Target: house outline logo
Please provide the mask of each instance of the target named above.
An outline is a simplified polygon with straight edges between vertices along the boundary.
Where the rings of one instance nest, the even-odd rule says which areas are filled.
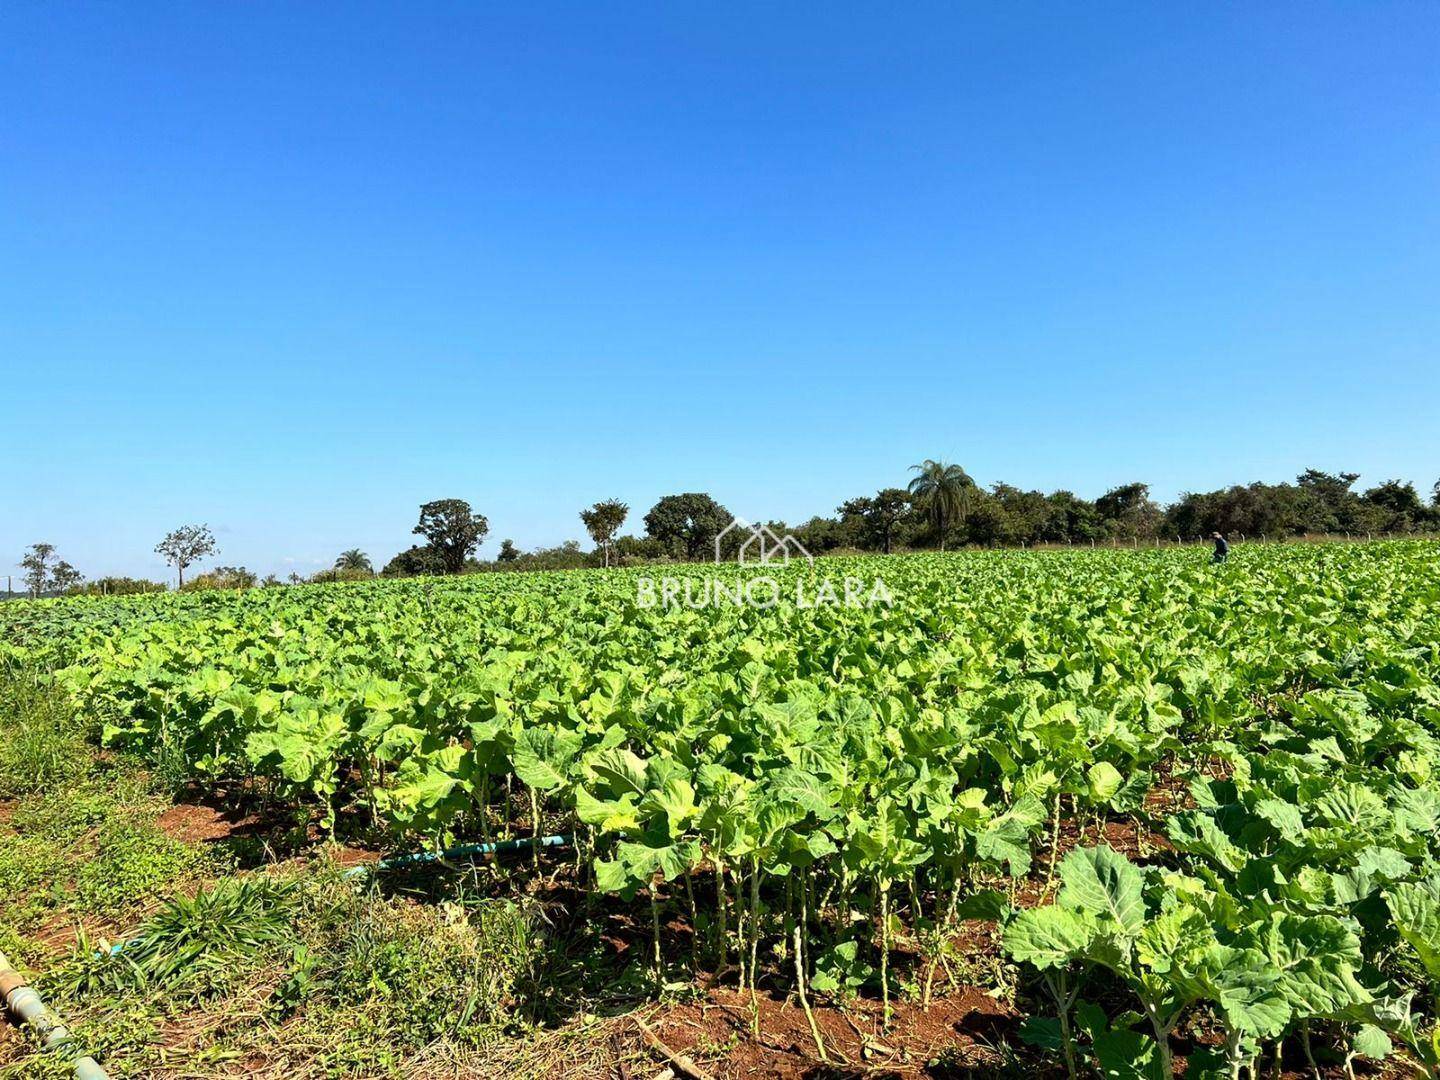
[[[803,558],[812,567],[815,559],[794,536],[788,533],[781,537],[765,524],[756,525],[736,516],[716,537],[714,543],[715,564],[727,562],[722,555],[723,541],[727,535],[738,528],[748,530],[750,535],[742,541],[736,555],[736,562],[743,566],[763,566],[788,565],[793,557]]]

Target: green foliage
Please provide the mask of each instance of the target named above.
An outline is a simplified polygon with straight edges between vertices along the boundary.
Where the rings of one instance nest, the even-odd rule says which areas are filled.
[[[613,539],[629,513],[628,505],[618,500],[612,499],[598,502],[591,507],[580,512],[580,517],[591,537],[603,552],[605,565],[609,565]]]
[[[168,587],[163,583],[123,576],[106,576],[76,586],[69,590],[69,595],[80,594],[95,596],[117,596],[151,592],[164,592]]]
[[[467,902],[426,905],[359,891],[322,860],[306,868],[234,878],[171,899],[142,923],[136,935],[112,955],[109,944],[84,935],[64,963],[51,962],[39,989],[75,1026],[84,1047],[100,1054],[115,1076],[157,1075],[178,1067],[207,1075],[227,1062],[265,1060],[278,1075],[314,1077],[341,1075],[402,1075],[418,1054],[482,1047],[544,1013],[547,990],[540,980],[546,942],[533,909],[514,902],[463,897]],[[165,1034],[180,1016],[205,1034],[180,1055]],[[17,1061],[18,1076],[39,1075],[45,1059],[36,1054]]]
[[[167,563],[177,568],[178,583],[183,589],[185,569],[202,558],[218,553],[217,543],[208,525],[184,525],[167,534],[155,548],[155,552],[163,557]]]
[[[173,989],[178,983],[201,984],[214,974],[272,951],[287,940],[296,899],[294,885],[259,877],[224,879],[189,896],[176,896],[143,923],[132,939],[125,942],[121,955],[107,967],[116,979],[138,992]]]
[[[213,589],[245,589],[254,588],[258,582],[258,576],[244,567],[222,566],[196,576],[190,581],[184,584],[183,589],[190,591]]]
[[[334,569],[343,571],[371,573],[373,569],[369,556],[358,548],[353,548],[342,552],[337,558],[334,565]]]
[[[112,772],[21,800],[0,828],[0,922],[29,930],[55,914],[82,919],[121,919],[213,865],[203,853],[164,834],[153,822],[162,808],[137,779]]]
[[[657,543],[671,556],[693,560],[707,558],[712,554],[715,538],[733,521],[733,515],[706,493],[686,493],[662,497],[646,515],[644,519],[648,537]]]
[[[64,687],[109,721],[107,739],[202,779],[248,779],[332,822],[342,813],[375,819],[400,843],[439,846],[502,828],[575,834],[588,887],[648,905],[651,923],[694,902],[702,950],[754,983],[756,966],[784,956],[783,977],[837,996],[876,986],[888,998],[895,935],[942,943],[961,918],[999,918],[1007,951],[1055,1001],[1053,1023],[1031,1031],[1109,1076],[1164,1073],[1179,1024],[1200,1017],[1224,1031],[1226,1070],[1305,1030],[1372,1057],[1388,1042],[1424,1063],[1434,1028],[1431,897],[1440,844],[1440,548],[1427,541],[1367,545],[1238,547],[1221,574],[1189,550],[980,553],[829,560],[828,573],[885,576],[893,608],[643,608],[630,570],[518,575],[6,605],[0,662],[60,662]],[[1147,866],[1106,846],[1079,848],[1054,865],[1055,902],[1012,915],[980,887],[1050,870],[1044,848],[1065,807],[1077,822],[1157,814],[1170,842],[1161,864]],[[304,1018],[321,983],[351,986],[362,968],[331,964],[311,939],[275,945],[295,966],[279,1009]],[[371,942],[366,962],[385,971],[392,945]],[[676,575],[743,574],[743,568],[675,567]],[[811,570],[795,565],[776,572],[787,585]],[[657,947],[649,958],[660,973],[673,960]],[[794,965],[793,930],[810,944]]]
[[[918,473],[908,484],[908,493],[931,518],[940,549],[944,550],[948,526],[953,522],[963,526],[971,504],[972,493],[976,485],[967,472],[959,465],[926,459],[923,463],[911,466],[911,471]]]
[[[417,545],[395,555],[380,572],[386,577],[407,577],[442,574],[446,572],[445,562],[440,553],[428,545],[421,546]]]
[[[33,671],[17,670],[10,673],[0,666],[0,799],[50,791],[89,773],[93,754],[86,740],[86,726],[64,694],[48,680]]]
[[[434,501],[421,505],[419,521],[412,531],[426,538],[428,548],[437,557],[445,573],[456,574],[464,570],[467,562],[488,532],[488,522],[484,516],[474,512],[467,501],[452,498]]]

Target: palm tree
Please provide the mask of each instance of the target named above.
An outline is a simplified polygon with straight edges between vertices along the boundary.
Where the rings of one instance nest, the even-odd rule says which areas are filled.
[[[970,506],[970,493],[976,484],[961,466],[927,459],[922,464],[910,466],[918,475],[909,482],[908,490],[916,500],[925,503],[938,532],[941,552],[945,549],[945,534],[949,523],[953,517],[963,525]]]
[[[335,562],[335,569],[343,570],[374,571],[368,555],[358,549],[349,549],[338,556]]]

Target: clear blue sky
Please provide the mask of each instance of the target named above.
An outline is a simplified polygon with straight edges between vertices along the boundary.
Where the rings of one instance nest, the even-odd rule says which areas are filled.
[[[524,547],[583,536],[576,509],[607,495],[630,502],[633,526],[661,493],[704,489],[746,517],[798,520],[905,477],[923,456],[957,460],[979,479],[1097,494],[1120,481],[1147,480],[1161,499],[1234,481],[1286,479],[1308,465],[1434,483],[1440,459],[1440,4],[1397,4],[391,4],[62,4],[17,0],[0,9],[0,548],[5,564],[42,539],[85,572],[166,573],[150,548],[174,524],[210,522],[227,563],[307,571],[357,544],[382,561],[407,543],[420,501],[464,496],[491,518],[490,554],[507,535]]]

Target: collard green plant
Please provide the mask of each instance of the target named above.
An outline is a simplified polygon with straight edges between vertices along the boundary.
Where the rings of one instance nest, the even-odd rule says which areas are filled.
[[[202,783],[238,781],[312,812],[323,826],[359,818],[408,848],[556,832],[574,836],[585,887],[650,906],[657,969],[663,912],[682,912],[697,930],[696,957],[749,986],[773,963],[803,996],[875,993],[889,1003],[901,963],[925,1002],[963,919],[1002,920],[1006,951],[1048,989],[1054,1024],[1033,1026],[1073,1067],[1163,1074],[1177,1023],[1202,1013],[1227,1034],[1219,1068],[1232,1071],[1285,1041],[1324,1039],[1348,1055],[1432,1054],[1434,974],[1428,903],[1440,853],[1440,545],[1415,541],[1366,545],[1237,547],[1221,575],[1195,550],[1016,552],[830,559],[777,571],[784,592],[809,573],[884,577],[894,606],[643,606],[634,570],[584,571],[310,585],[302,589],[11,602],[0,609],[0,666],[44,664],[79,705],[105,722],[106,741]],[[1137,820],[1163,830],[1167,844],[1124,857],[1095,838]],[[1126,1012],[1097,1015],[1094,981],[1130,995]],[[1011,913],[1027,876],[1056,902]],[[675,576],[744,575],[743,568],[674,566]]]

